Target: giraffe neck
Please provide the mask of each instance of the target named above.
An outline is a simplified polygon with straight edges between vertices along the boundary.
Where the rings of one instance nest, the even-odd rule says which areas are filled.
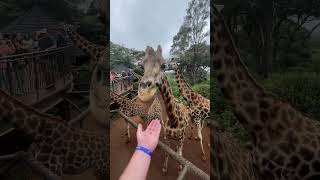
[[[120,106],[119,110],[123,112],[126,116],[130,117],[139,115],[142,119],[145,119],[146,117],[146,110],[145,106],[142,105],[132,101],[132,100],[126,97],[124,97],[113,92],[110,92],[111,101],[112,101]]]
[[[217,77],[218,82],[226,101],[231,107],[238,119],[249,132],[256,132],[257,130],[262,128],[265,121],[276,121],[276,118],[269,118],[271,116],[263,115],[264,111],[260,108],[269,108],[271,102],[266,101],[266,97],[270,100],[274,99],[265,92],[263,88],[259,85],[256,82],[248,72],[248,71],[241,59],[233,41],[230,33],[223,19],[218,10],[214,6],[213,19],[213,31],[211,39],[213,45],[212,56],[212,60]]]
[[[193,103],[193,101],[191,97],[191,94],[194,93],[193,91],[187,83],[184,78],[182,72],[178,66],[176,67],[175,68],[175,72],[177,84],[180,92],[182,96],[187,102],[189,105]]]
[[[113,92],[110,92],[110,97],[112,102],[113,101],[115,103],[119,104],[120,106],[126,104],[124,103],[128,103],[130,100],[127,98],[121,96]]]
[[[97,61],[98,61],[101,56],[103,53],[104,47],[98,46],[95,44],[89,41],[77,33],[78,32],[72,31],[67,31],[68,35],[69,35],[73,42],[77,47],[83,51],[92,58]]]
[[[177,112],[181,113],[185,113],[182,105],[178,102],[177,101],[174,96],[172,90],[168,81],[165,75],[163,74],[162,73],[161,81],[160,92],[165,104],[165,106],[169,120],[170,121],[177,121],[181,120],[181,119],[177,113]]]
[[[17,100],[2,90],[0,88],[0,121],[8,122],[14,125],[14,127],[23,131],[30,136],[35,139],[42,136],[42,130],[44,126],[47,129],[56,127],[58,126],[49,124],[57,124],[62,122],[61,119],[41,113],[30,107]]]

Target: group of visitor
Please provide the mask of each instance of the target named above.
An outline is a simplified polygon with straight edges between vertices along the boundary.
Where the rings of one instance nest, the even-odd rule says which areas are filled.
[[[12,34],[2,34],[0,31],[0,57],[32,52],[44,50],[48,50],[56,48],[65,46],[67,41],[66,40],[61,34],[57,34],[53,35],[49,33],[48,32],[46,28],[40,30],[33,33],[25,34],[20,33]]]
[[[125,89],[132,83],[133,77],[134,74],[133,74],[132,70],[126,70],[128,71],[123,71],[120,73],[118,73],[114,71],[110,71],[110,81],[112,90],[115,90],[116,87],[115,86],[116,84],[120,84],[120,90],[121,92],[123,88]]]

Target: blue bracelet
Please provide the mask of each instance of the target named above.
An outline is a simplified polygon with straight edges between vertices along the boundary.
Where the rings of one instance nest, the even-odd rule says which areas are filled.
[[[152,157],[152,152],[148,149],[142,146],[138,146],[134,149],[137,150],[139,150],[144,152],[151,157]]]

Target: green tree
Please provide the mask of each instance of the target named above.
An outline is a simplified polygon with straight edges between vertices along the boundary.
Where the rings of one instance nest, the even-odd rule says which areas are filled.
[[[116,66],[123,65],[127,67],[132,69],[135,67],[133,63],[134,60],[140,59],[144,56],[144,52],[133,49],[127,48],[123,46],[111,42],[110,47],[111,66],[111,68],[115,68]]]
[[[203,67],[208,66],[209,62],[209,45],[206,44],[206,39],[209,35],[209,31],[206,31],[206,27],[208,23],[209,13],[209,0],[191,0],[188,5],[186,12],[186,16],[184,17],[184,21],[177,34],[173,39],[173,43],[171,47],[170,53],[179,57],[182,67],[184,71],[188,71],[187,78],[190,79],[192,84],[198,82],[205,74]]]
[[[223,12],[228,25],[235,36],[235,40],[239,47],[241,47],[240,53],[245,55],[254,61],[256,72],[264,77],[268,76],[270,72],[283,69],[287,65],[285,62],[289,59],[283,55],[284,53],[297,54],[303,54],[304,60],[307,57],[305,48],[311,35],[320,25],[320,23],[316,23],[310,30],[306,31],[307,30],[303,27],[308,23],[319,19],[320,9],[320,1],[310,1],[296,0],[292,1],[284,0],[273,0],[269,1],[257,0],[224,0],[226,1],[217,0],[216,3],[225,5]],[[300,65],[300,61],[292,60],[287,66]],[[301,44],[302,48],[297,48],[297,46],[290,46],[293,44]],[[296,53],[297,50],[302,52]],[[285,43],[289,46],[284,46]],[[282,68],[279,68],[280,64]]]

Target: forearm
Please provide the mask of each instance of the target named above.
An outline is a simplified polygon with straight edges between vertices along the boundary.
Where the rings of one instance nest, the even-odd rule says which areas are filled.
[[[127,180],[131,179],[138,180],[145,180],[146,178],[149,166],[150,165],[151,157],[149,156],[145,153],[141,151],[137,150],[136,150],[133,155],[128,165],[123,173],[119,179],[120,180]]]

